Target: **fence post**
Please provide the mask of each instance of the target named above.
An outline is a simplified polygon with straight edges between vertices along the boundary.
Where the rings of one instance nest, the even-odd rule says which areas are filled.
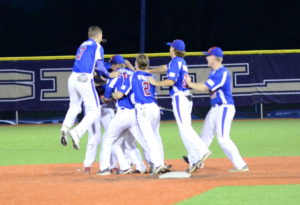
[[[16,125],[18,125],[19,121],[19,119],[18,110],[15,111]]]
[[[260,103],[260,119],[263,119],[263,103]]]

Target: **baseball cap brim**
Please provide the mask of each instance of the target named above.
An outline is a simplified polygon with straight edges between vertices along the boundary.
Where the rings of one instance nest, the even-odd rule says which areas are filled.
[[[166,45],[170,46],[174,46],[173,45],[171,42],[167,42]]]
[[[204,55],[211,55],[211,54],[207,52],[203,52]]]

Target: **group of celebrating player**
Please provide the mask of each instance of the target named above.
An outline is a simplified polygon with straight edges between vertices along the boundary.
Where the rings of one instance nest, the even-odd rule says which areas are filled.
[[[191,173],[204,167],[204,163],[211,153],[209,147],[215,134],[221,147],[234,166],[231,172],[242,172],[250,170],[241,156],[237,148],[230,138],[230,128],[235,112],[234,102],[232,97],[230,72],[222,65],[223,53],[220,48],[214,47],[204,53],[208,62],[208,66],[212,69],[207,81],[203,83],[193,83],[189,77],[187,64],[184,59],[185,53],[185,43],[180,39],[166,44],[171,47],[169,51],[172,59],[169,64],[149,69],[149,58],[143,54],[137,55],[134,67],[120,55],[113,56],[108,65],[104,61],[104,53],[101,45],[102,37],[102,30],[96,26],[91,26],[88,31],[89,39],[81,44],[77,51],[73,71],[68,80],[68,87],[70,98],[70,106],[61,129],[61,143],[66,146],[68,137],[72,139],[73,147],[78,150],[80,139],[88,129],[89,136],[83,172],[89,173],[92,165],[96,158],[101,137],[100,124],[104,127],[105,131],[102,140],[98,175],[138,173],[146,173],[147,170],[140,152],[136,145],[138,141],[143,151],[144,158],[148,165],[150,174],[160,174],[170,171],[171,165],[166,165],[164,161],[164,149],[159,131],[160,119],[160,109],[157,104],[156,93],[156,86],[169,87],[173,110],[182,140],[187,152],[187,157],[183,158],[189,165],[187,172]],[[192,101],[191,88],[210,93],[212,106],[205,119],[203,130],[199,137],[193,128],[191,119]],[[106,79],[104,93],[100,93],[100,98],[94,83],[103,78]],[[167,73],[167,78],[162,81],[157,81],[153,78],[152,73]],[[78,125],[73,128],[77,115],[82,112],[82,103],[84,107],[85,115]],[[116,112],[114,112],[114,104],[115,100]],[[112,71],[108,73],[108,66]]]

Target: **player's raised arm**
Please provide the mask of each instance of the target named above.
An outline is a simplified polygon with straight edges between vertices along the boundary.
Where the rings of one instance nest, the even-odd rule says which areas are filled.
[[[148,79],[150,83],[151,84],[155,86],[162,87],[168,87],[173,86],[175,82],[173,80],[167,79],[166,79],[162,81],[157,81],[152,77],[148,77]]]
[[[130,69],[134,71],[135,69],[133,65],[132,65],[130,61],[126,60],[125,61],[125,66]]]
[[[98,75],[100,76],[104,76],[106,78],[114,78],[118,76],[119,74],[119,72],[115,71],[114,71],[110,73],[109,73],[107,69],[104,65],[104,61],[102,59],[98,59],[100,60],[97,60],[97,70],[96,70]]]
[[[149,68],[151,69],[146,69],[146,72],[151,73],[165,73],[167,70],[167,65],[161,65],[159,66]]]

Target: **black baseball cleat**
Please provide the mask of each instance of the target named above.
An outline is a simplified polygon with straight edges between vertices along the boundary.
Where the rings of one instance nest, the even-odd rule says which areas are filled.
[[[172,168],[172,164],[167,164],[169,165],[165,165],[168,169]]]
[[[182,156],[183,160],[188,164],[189,164],[189,160],[187,156]]]
[[[67,135],[66,131],[63,131],[62,129],[61,133],[61,137],[60,141],[63,146],[67,146]]]
[[[69,132],[72,140],[74,149],[79,150],[79,138],[75,130],[72,130]]]
[[[98,175],[102,176],[109,175],[111,174],[111,171],[108,169],[104,169],[106,170],[100,170],[95,174]]]
[[[137,170],[135,170],[130,173],[135,174],[143,174],[147,173],[146,169],[145,171],[141,171],[136,169]]]

